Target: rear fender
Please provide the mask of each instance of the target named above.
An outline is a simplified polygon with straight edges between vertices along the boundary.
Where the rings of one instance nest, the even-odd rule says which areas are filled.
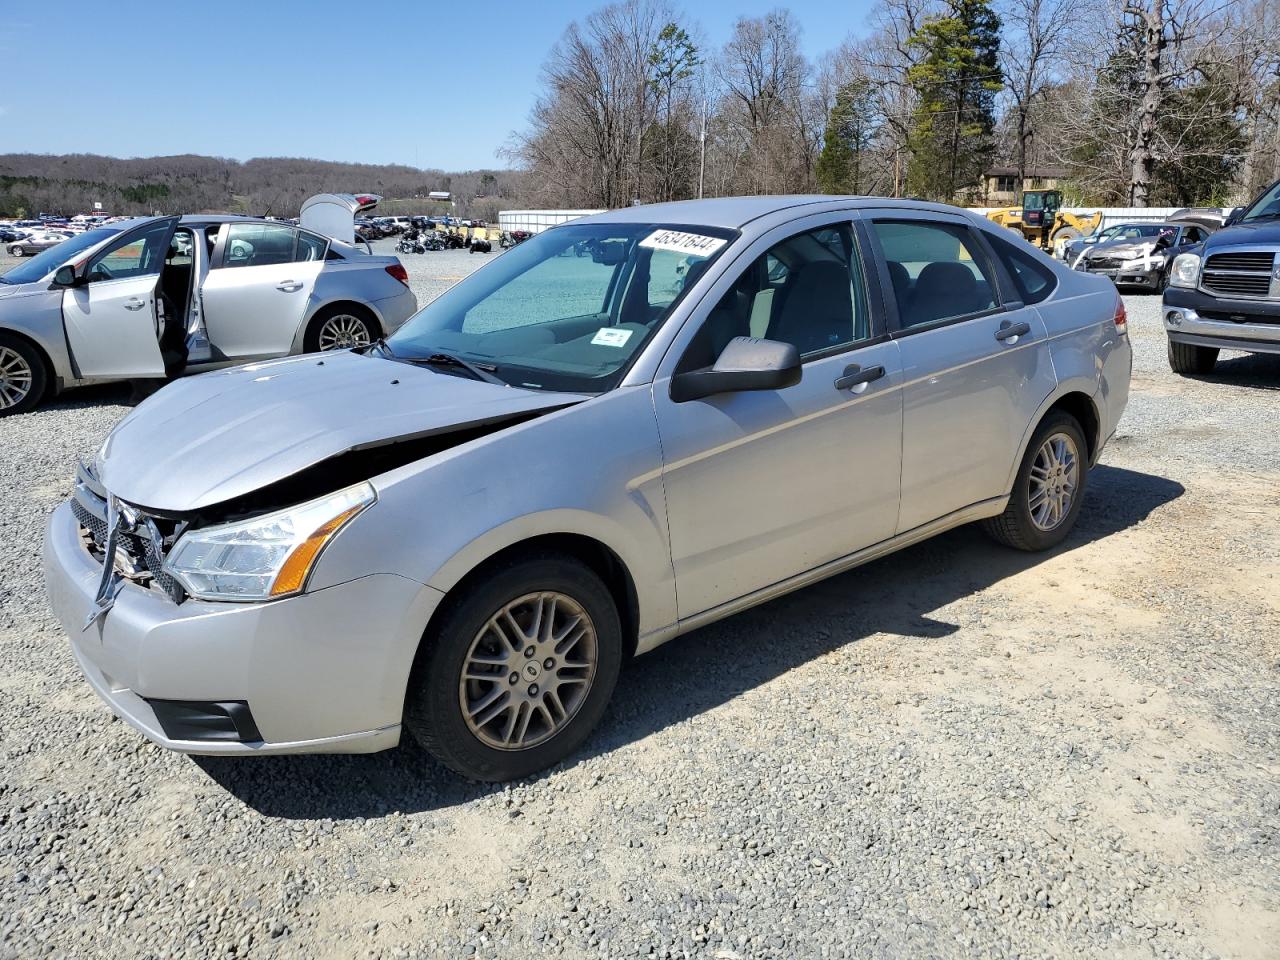
[[[1096,422],[1099,426],[1098,434],[1094,440],[1090,465],[1094,463],[1105,441],[1105,422],[1100,405],[1100,391],[1095,381],[1088,378],[1077,377],[1061,382],[1043,401],[1030,421],[1021,439],[1005,485],[1005,491],[1011,491],[1019,469],[1035,431],[1048,413],[1059,401],[1071,394],[1083,395],[1091,405]],[[1088,431],[1090,425],[1082,424],[1083,428]]]

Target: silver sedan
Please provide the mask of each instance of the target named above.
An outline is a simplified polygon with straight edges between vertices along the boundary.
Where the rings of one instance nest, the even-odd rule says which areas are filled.
[[[48,592],[88,681],[113,710],[151,740],[181,752],[220,754],[377,751],[397,744],[403,731],[457,772],[488,781],[524,776],[574,753],[604,714],[624,661],[694,629],[957,526],[979,520],[997,541],[1020,550],[1047,550],[1066,539],[1083,508],[1088,475],[1126,407],[1132,358],[1123,306],[1110,281],[1069,269],[965,210],[920,202],[822,197],[758,197],[627,208],[556,227],[503,254],[434,301],[385,342],[363,351],[265,362],[171,384],[135,409],[78,472],[74,496],[50,517],[45,549]]]
[[[369,257],[350,245],[290,224],[236,217],[149,217],[95,228],[69,238],[0,276],[0,416],[23,412],[65,387],[119,379],[156,379],[289,354],[365,345],[395,330],[418,309],[404,269],[396,257]]]

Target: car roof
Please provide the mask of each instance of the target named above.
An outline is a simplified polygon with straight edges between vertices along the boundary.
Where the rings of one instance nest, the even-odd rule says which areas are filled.
[[[823,195],[779,195],[730,197],[637,205],[604,212],[569,222],[628,223],[683,223],[735,229],[762,217],[784,211],[825,204],[850,208],[867,207],[895,207],[939,212],[954,213],[960,208],[930,202],[878,197]]]

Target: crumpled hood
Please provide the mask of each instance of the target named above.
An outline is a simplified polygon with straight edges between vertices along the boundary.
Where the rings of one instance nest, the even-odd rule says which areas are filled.
[[[188,512],[237,498],[349,450],[453,430],[580,401],[584,396],[499,386],[432,369],[346,352],[282,359],[217,371],[173,382],[138,406],[109,435],[97,465],[100,481],[111,493],[132,504],[161,511]]]
[[[1156,242],[1152,239],[1145,241],[1120,240],[1099,243],[1092,246],[1087,255],[1091,258],[1117,258],[1123,260],[1128,260],[1148,256],[1154,248]]]

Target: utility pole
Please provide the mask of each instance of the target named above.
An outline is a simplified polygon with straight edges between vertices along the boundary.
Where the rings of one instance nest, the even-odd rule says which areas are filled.
[[[700,160],[698,190],[698,199],[702,199],[704,191],[705,160],[706,152],[707,126],[707,100],[704,94],[700,139]]]

